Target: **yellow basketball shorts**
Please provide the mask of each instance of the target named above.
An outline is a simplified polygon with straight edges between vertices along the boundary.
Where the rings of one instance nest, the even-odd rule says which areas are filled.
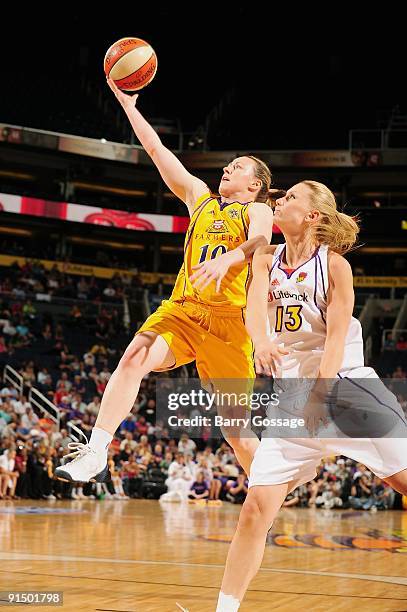
[[[175,362],[171,369],[195,361],[200,379],[256,379],[253,357],[253,345],[244,325],[244,309],[235,307],[209,306],[188,300],[181,303],[164,300],[157,310],[149,317],[136,333],[148,331],[154,332],[164,338],[175,358]]]

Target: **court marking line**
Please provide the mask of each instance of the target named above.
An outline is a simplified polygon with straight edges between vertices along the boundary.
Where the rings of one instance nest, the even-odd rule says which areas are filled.
[[[162,586],[195,588],[206,589],[214,589],[219,590],[218,586],[173,583],[155,582],[128,579],[106,578],[90,576],[76,576],[53,574],[46,574],[35,572],[27,572],[7,570],[0,570],[3,573],[19,574],[31,576],[40,576],[52,578],[66,578],[84,580],[82,579],[91,580],[117,582],[122,582],[134,584],[144,584],[152,587],[160,585]],[[348,595],[325,593],[311,592],[284,591],[269,589],[247,589],[251,593],[258,593],[288,595],[296,595],[326,597],[330,598],[335,597],[357,599],[366,599],[390,601],[407,601],[407,598],[386,597],[363,595]],[[133,612],[131,611],[118,611],[121,612]],[[124,597],[131,597],[127,595]]]
[[[62,561],[102,563],[111,563],[139,565],[156,565],[173,566],[197,568],[209,568],[224,569],[224,565],[218,564],[209,564],[182,562],[164,561],[115,559],[105,558],[65,556],[66,555],[40,555],[14,552],[4,553],[0,553],[0,559],[8,561],[18,560],[41,561]],[[268,568],[260,567],[259,572],[286,573],[300,574],[307,575],[314,575],[324,577],[329,577],[364,580],[385,583],[398,584],[403,586],[407,586],[407,577],[344,573],[345,572],[325,572],[314,570],[304,570],[288,569]]]

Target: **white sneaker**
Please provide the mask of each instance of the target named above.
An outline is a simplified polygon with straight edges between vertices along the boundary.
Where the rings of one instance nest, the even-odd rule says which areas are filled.
[[[71,494],[71,499],[74,499],[75,500],[79,499],[78,495],[74,492],[76,491],[74,489]]]
[[[51,494],[45,497],[47,498],[45,499],[50,500],[54,500],[58,499],[52,494]]]
[[[108,482],[112,479],[110,473],[107,463],[107,451],[103,450],[99,452],[96,451],[87,444],[83,444],[78,442],[69,443],[68,448],[72,450],[65,458],[74,457],[71,461],[55,469],[55,473],[58,479],[70,482]]]

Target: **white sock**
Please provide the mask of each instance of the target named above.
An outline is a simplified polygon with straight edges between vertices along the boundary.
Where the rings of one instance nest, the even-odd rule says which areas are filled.
[[[106,450],[112,441],[113,437],[110,433],[100,428],[94,427],[92,431],[90,440],[88,445],[96,451]]]
[[[217,605],[216,612],[237,612],[240,606],[240,601],[232,596],[231,595],[227,595],[222,592],[220,592]]]

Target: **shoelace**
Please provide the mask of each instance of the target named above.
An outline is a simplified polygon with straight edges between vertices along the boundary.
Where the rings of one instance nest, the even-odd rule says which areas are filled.
[[[95,452],[89,445],[77,442],[73,442],[68,444],[68,449],[72,449],[70,450],[74,451],[64,456],[65,460],[73,456],[72,462],[76,461],[86,455]]]

